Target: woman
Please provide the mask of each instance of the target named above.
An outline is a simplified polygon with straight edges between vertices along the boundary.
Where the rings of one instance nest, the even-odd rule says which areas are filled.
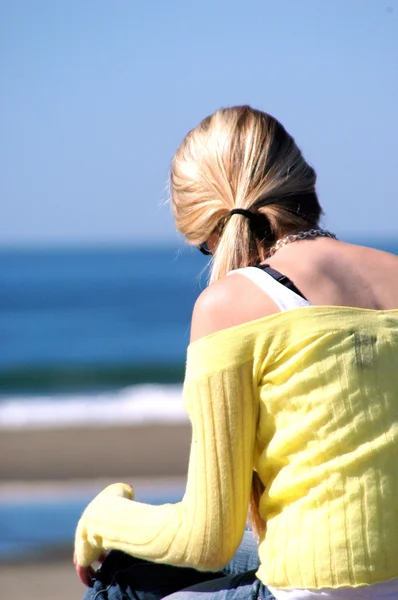
[[[172,162],[171,196],[176,225],[188,242],[213,255],[210,286],[198,297],[193,313],[184,387],[184,401],[192,423],[193,435],[186,492],[180,504],[155,507],[134,502],[131,486],[116,484],[106,489],[85,509],[76,533],[75,560],[80,577],[87,582],[94,575],[91,565],[105,550],[118,549],[127,554],[111,553],[96,575],[90,598],[108,585],[110,597],[159,598],[179,589],[184,599],[200,592],[216,597],[299,599],[398,598],[398,397],[398,277],[398,257],[383,252],[344,243],[319,227],[321,210],[315,190],[316,176],[292,138],[273,117],[246,106],[220,110],[205,119],[185,137]],[[244,533],[249,504],[251,520],[259,538],[258,555]]]

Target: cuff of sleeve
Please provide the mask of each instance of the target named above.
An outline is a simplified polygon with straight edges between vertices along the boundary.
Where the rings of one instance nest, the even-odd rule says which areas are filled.
[[[87,539],[83,526],[82,522],[80,520],[77,530],[75,540],[75,559],[77,564],[83,567],[88,567],[99,558],[102,552],[102,548],[95,545]]]
[[[97,507],[101,510],[102,507],[98,507],[98,504],[102,504],[108,498],[117,497],[121,497],[132,500],[134,499],[134,493],[133,489],[130,485],[122,483],[117,483],[109,486],[99,493],[87,507],[84,512],[77,526],[75,537],[75,551],[76,563],[83,567],[89,566],[99,558],[102,552],[102,539],[93,532],[88,533],[91,514],[96,512]]]

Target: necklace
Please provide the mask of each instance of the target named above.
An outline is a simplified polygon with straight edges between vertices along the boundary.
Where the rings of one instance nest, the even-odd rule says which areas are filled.
[[[310,230],[288,235],[280,239],[269,249],[266,257],[267,259],[271,257],[281,248],[290,243],[308,238],[313,239],[317,237],[325,237],[335,239],[338,237],[335,234],[323,229],[310,229]]]

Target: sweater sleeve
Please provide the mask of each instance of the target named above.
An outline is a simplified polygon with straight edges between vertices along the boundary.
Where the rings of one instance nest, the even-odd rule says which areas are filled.
[[[78,524],[75,541],[76,561],[82,566],[87,566],[97,559],[102,549],[117,549],[142,559],[205,570],[217,570],[226,565],[233,556],[243,536],[247,515],[252,475],[258,404],[256,387],[253,376],[253,365],[250,361],[240,365],[222,369],[214,373],[186,378],[184,385],[184,402],[192,424],[192,439],[186,489],[182,502],[155,506],[134,501],[131,488],[122,484],[115,484],[99,494],[87,507]]]

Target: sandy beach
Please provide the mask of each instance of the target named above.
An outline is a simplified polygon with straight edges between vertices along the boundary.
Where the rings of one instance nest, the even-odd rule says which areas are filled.
[[[28,563],[22,564],[0,565],[0,578],[2,593],[2,597],[12,600],[25,600],[28,598],[32,600],[68,600],[79,599],[83,597],[85,589],[76,576],[71,561],[63,560],[58,560],[46,564],[40,563]]]
[[[21,498],[72,498],[79,494],[93,496],[111,482],[126,481],[133,484],[137,496],[161,492],[162,488],[179,493],[183,491],[188,460],[191,430],[188,424],[167,424],[127,427],[113,427],[42,430],[28,430],[0,431],[0,502],[9,502]],[[85,589],[75,574],[72,558],[72,543],[70,547],[50,548],[40,555],[0,561],[1,595],[12,600],[71,600],[83,598]]]
[[[169,423],[137,426],[87,427],[48,429],[5,429],[0,432],[0,481],[10,481],[61,480],[66,479],[110,477],[114,480],[127,473],[137,477],[159,477],[186,474],[191,433],[189,423],[173,424]]]

